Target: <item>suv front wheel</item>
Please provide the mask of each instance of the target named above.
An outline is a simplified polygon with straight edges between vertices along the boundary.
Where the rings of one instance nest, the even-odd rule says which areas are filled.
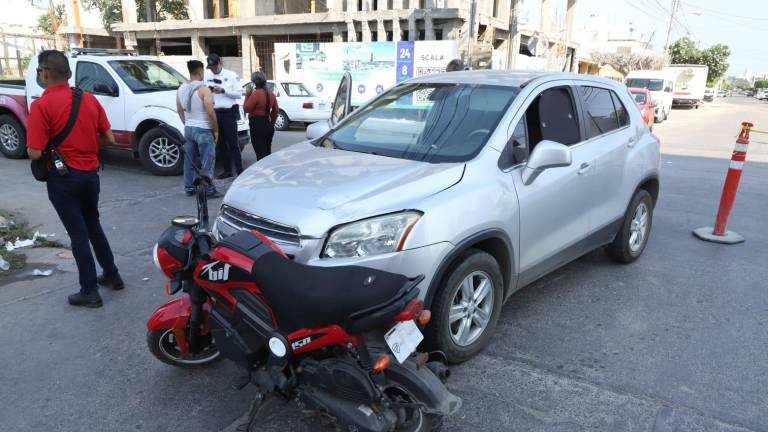
[[[498,263],[491,254],[475,249],[469,249],[461,255],[440,286],[433,300],[431,309],[434,315],[430,326],[427,330],[427,345],[432,349],[442,351],[450,363],[464,362],[474,356],[487,346],[497,323],[502,306],[503,280]]]

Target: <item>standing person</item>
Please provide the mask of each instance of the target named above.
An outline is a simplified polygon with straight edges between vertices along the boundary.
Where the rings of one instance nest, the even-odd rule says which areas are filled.
[[[217,144],[217,153],[220,157],[224,166],[224,171],[216,178],[223,179],[232,177],[233,173],[238,175],[243,171],[241,155],[237,134],[237,127],[238,103],[242,96],[242,91],[239,84],[239,77],[234,72],[224,69],[219,55],[212,53],[207,56],[207,68],[212,72],[206,75],[205,80],[206,84],[213,93],[214,107],[220,132]]]
[[[53,169],[47,181],[48,196],[71,240],[72,251],[78,268],[80,291],[68,297],[69,304],[94,308],[103,306],[97,285],[111,286],[115,290],[124,289],[124,283],[114,262],[113,254],[99,220],[98,204],[100,188],[98,151],[100,145],[114,144],[114,137],[104,110],[96,98],[89,93],[83,92],[77,117],[70,132],[57,148],[67,169]],[[40,158],[49,141],[66,127],[72,106],[73,93],[68,84],[71,72],[67,57],[61,51],[47,50],[38,55],[38,81],[42,83],[45,90],[42,96],[31,105],[27,130],[27,145],[30,158],[35,160]],[[91,245],[103,272],[98,278],[92,253]]]
[[[258,160],[259,160],[271,154],[271,145],[275,130],[274,126],[279,112],[279,108],[275,94],[266,87],[267,81],[266,75],[262,72],[253,72],[251,79],[253,86],[248,88],[244,107],[244,111],[248,113],[251,141]]]
[[[214,109],[213,94],[203,81],[204,77],[204,64],[197,60],[189,60],[187,64],[190,80],[180,86],[177,92],[177,112],[182,122],[185,126],[184,165],[184,190],[189,197],[195,194],[194,180],[196,176],[192,165],[200,165],[200,173],[212,179],[215,162],[215,146],[219,133],[216,113]],[[217,196],[217,189],[211,184],[207,192],[209,197]]]

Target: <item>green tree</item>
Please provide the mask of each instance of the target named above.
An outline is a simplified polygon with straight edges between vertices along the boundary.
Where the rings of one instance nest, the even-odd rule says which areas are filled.
[[[146,11],[146,2],[150,2],[151,6],[154,10],[156,21],[160,21],[178,19],[189,19],[185,0],[136,0],[138,21],[144,22],[148,21]],[[122,21],[121,0],[82,0],[82,2],[87,9],[99,11],[102,15],[102,24],[107,31],[111,31],[111,25]]]
[[[768,80],[757,80],[756,82],[755,80],[754,88],[758,89],[759,88],[768,88]]]
[[[707,81],[709,85],[714,85],[726,72],[729,66],[727,60],[730,55],[730,50],[728,46],[723,44],[717,44],[705,49],[700,50],[690,38],[685,37],[677,40],[669,48],[670,60],[672,64],[702,64],[708,66],[708,74]]]
[[[46,34],[51,35],[55,34],[56,27],[64,20],[66,11],[65,10],[65,4],[58,4],[55,8],[55,16],[57,23],[55,27],[51,21],[51,17],[49,13],[43,14],[38,17],[37,22],[37,29]]]

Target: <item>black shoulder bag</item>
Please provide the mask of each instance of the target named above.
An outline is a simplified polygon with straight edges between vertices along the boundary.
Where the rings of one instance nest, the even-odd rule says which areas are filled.
[[[71,109],[68,121],[64,129],[51,139],[49,141],[40,158],[36,160],[31,160],[31,170],[33,175],[36,180],[43,182],[47,181],[51,170],[51,153],[55,152],[57,147],[64,141],[71,131],[74,125],[78,115],[82,98],[82,90],[78,88],[72,88],[73,96]]]

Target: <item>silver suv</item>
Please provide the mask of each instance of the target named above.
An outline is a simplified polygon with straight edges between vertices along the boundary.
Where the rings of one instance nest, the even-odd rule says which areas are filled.
[[[221,238],[243,229],[257,229],[269,237],[297,262],[321,266],[363,265],[415,277],[423,273],[422,296],[434,315],[425,335],[428,348],[443,351],[451,362],[465,361],[489,343],[503,304],[518,289],[590,251],[602,247],[618,262],[630,263],[639,257],[646,246],[659,189],[660,152],[658,139],[651,134],[625,85],[596,77],[556,73],[522,73],[502,71],[468,71],[426,76],[404,81],[349,115],[350,77],[342,79],[330,124],[313,125],[308,131],[309,140],[281,150],[252,166],[234,182],[226,195],[214,229]]]

